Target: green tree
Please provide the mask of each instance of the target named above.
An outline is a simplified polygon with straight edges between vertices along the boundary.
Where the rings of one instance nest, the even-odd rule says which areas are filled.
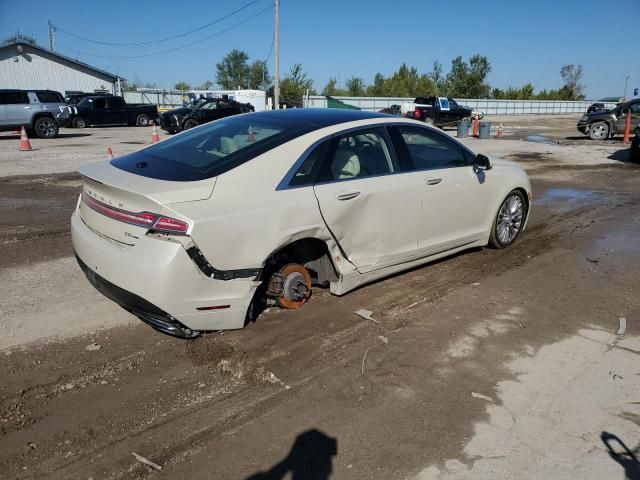
[[[346,96],[346,91],[342,89],[338,88],[338,83],[336,77],[331,77],[322,91],[322,95],[331,96]]]
[[[586,97],[583,93],[585,86],[580,82],[583,75],[583,69],[582,65],[567,64],[561,67],[560,74],[564,82],[564,93],[567,97],[568,100],[581,100]]]
[[[345,84],[346,86],[348,96],[353,96],[357,97],[364,96],[366,88],[363,79],[358,77],[353,76],[347,80]]]
[[[249,57],[246,52],[234,49],[223,58],[221,62],[216,64],[216,82],[224,89],[247,88],[250,77],[250,69],[248,63]]]
[[[187,90],[191,90],[191,86],[189,83],[185,82],[179,82],[175,84],[174,89],[177,90],[183,90],[181,91]]]
[[[249,67],[249,77],[248,88],[255,89],[268,90],[271,85],[271,79],[266,61],[256,60]]]
[[[195,88],[195,90],[209,90],[215,84],[210,80],[206,80],[202,85]]]
[[[280,83],[280,95],[282,100],[293,103],[301,104],[304,94],[305,96],[307,89],[311,95],[315,95],[316,92],[312,88],[313,83],[312,79],[308,78],[305,72],[304,72],[301,64],[296,64],[291,67],[290,71]]]
[[[446,95],[446,85],[445,78],[443,74],[442,64],[437,60],[433,62],[433,66],[432,71],[429,76],[435,85],[436,90],[435,94],[441,96]]]
[[[490,86],[485,81],[488,74],[491,70],[490,64],[487,57],[476,54],[469,58],[469,63],[465,62],[460,55],[453,59],[450,72],[446,75],[446,89],[449,96],[461,98],[485,98],[489,96],[491,92]]]
[[[373,84],[368,86],[366,92],[366,96],[378,96],[382,97],[387,96],[391,96],[388,90],[388,84],[387,80],[381,73],[377,73],[374,78]]]

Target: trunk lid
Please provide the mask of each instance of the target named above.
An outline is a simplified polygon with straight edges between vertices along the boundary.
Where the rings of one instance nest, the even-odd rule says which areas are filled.
[[[79,213],[84,222],[98,234],[128,245],[134,245],[141,236],[146,234],[151,225],[145,223],[150,218],[161,213],[162,206],[166,204],[196,201],[210,198],[215,184],[216,177],[202,181],[184,182],[165,181],[141,176],[118,169],[106,161],[83,167],[78,171],[83,177],[83,197],[79,204]]]

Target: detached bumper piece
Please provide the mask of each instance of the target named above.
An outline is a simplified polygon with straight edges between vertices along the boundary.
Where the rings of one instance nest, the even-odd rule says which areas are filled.
[[[113,284],[102,277],[88,267],[76,254],[76,259],[88,280],[99,292],[155,329],[163,333],[176,337],[189,339],[197,337],[199,333],[188,328],[170,315],[149,302],[138,296]]]
[[[257,280],[263,270],[258,268],[254,269],[221,270],[219,270],[213,267],[207,260],[199,249],[194,245],[189,248],[186,251],[188,255],[200,270],[203,273],[208,277],[213,279],[226,281],[241,278],[247,278]]]

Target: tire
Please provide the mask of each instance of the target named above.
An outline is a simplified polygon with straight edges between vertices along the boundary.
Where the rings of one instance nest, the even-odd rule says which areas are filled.
[[[426,117],[424,121],[425,121],[425,124],[430,126],[434,126],[434,122],[433,118],[427,117]]]
[[[34,121],[33,130],[35,134],[38,138],[48,139],[57,137],[59,132],[59,126],[55,119],[46,116],[38,118],[35,122]]]
[[[72,123],[72,127],[81,129],[89,126],[89,122],[83,117],[75,117]]]
[[[311,277],[308,270],[302,265],[298,264],[289,264],[280,269],[278,273],[284,277],[284,282],[280,296],[276,298],[276,302],[281,308],[290,309],[297,309],[306,303],[310,297],[312,292],[312,288]]]
[[[136,126],[143,127],[145,127],[149,125],[150,121],[149,117],[145,114],[141,114],[137,116],[136,121]]]
[[[588,134],[591,140],[606,140],[609,136],[610,129],[609,125],[605,122],[596,122],[589,126]]]
[[[496,249],[502,249],[508,247],[515,242],[521,232],[526,220],[528,211],[526,200],[521,191],[517,190],[512,190],[506,197],[500,205],[492,226],[489,242],[489,246]]]
[[[183,129],[183,130],[187,130],[195,127],[198,126],[198,122],[196,120],[192,119],[188,119],[184,122]]]

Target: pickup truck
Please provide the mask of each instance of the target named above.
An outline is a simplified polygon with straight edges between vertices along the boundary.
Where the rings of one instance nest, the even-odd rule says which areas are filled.
[[[408,102],[401,105],[401,114],[404,116],[424,121],[428,124],[439,126],[443,126],[447,124],[453,124],[465,118],[471,117],[473,112],[471,108],[460,106],[453,98],[431,96],[433,97],[418,97],[412,102]]]
[[[626,124],[627,116],[631,114],[631,133],[635,132],[639,127],[640,123],[640,98],[620,105],[610,110],[603,110],[584,114],[577,122],[577,129],[582,133],[589,136],[592,140],[604,140],[617,134],[624,134]]]
[[[67,106],[57,117],[59,123],[64,126],[78,128],[83,128],[91,126],[119,125],[148,126],[150,122],[158,120],[158,111],[156,105],[140,104],[127,104],[123,98],[118,96],[90,96],[84,98],[76,106]]]
[[[180,108],[167,111],[160,115],[159,119],[161,128],[171,134],[192,128],[198,125],[226,117],[242,113],[253,112],[255,108],[250,104],[240,103],[228,98],[203,98],[199,99],[194,99],[190,105]]]

